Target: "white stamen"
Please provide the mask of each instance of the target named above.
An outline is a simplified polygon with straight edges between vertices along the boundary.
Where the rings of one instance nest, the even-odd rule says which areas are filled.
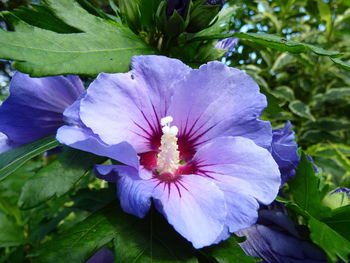
[[[178,169],[179,165],[179,153],[178,149],[177,140],[178,128],[175,126],[169,126],[173,120],[172,116],[168,116],[161,119],[161,125],[163,126],[162,130],[163,134],[161,140],[160,152],[158,155],[157,164],[159,173],[163,173],[165,172],[174,173]]]

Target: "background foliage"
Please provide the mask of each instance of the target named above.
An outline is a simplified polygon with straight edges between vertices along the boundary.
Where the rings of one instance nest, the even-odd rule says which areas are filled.
[[[193,67],[210,60],[221,59],[225,52],[213,48],[217,39],[232,36],[240,38],[239,44],[222,60],[227,64],[244,70],[254,78],[268,97],[269,105],[263,117],[271,121],[276,129],[291,119],[300,147],[313,158],[320,173],[316,173],[304,153],[296,176],[284,189],[284,197],[277,200],[286,205],[292,218],[300,225],[306,227],[305,236],[323,249],[331,261],[342,260],[346,263],[350,250],[350,207],[345,195],[329,196],[330,191],[340,187],[350,187],[350,64],[350,0],[321,0],[229,1],[222,10],[218,22],[206,29],[192,32],[181,17],[172,17],[173,23],[160,21],[151,16],[164,1],[152,0],[147,7],[140,5],[142,16],[131,12],[133,5],[143,1],[127,1],[47,0],[40,4],[36,1],[0,1],[2,20],[0,34],[0,58],[15,61],[12,65],[6,60],[0,60],[0,100],[8,97],[8,84],[14,68],[38,76],[61,74],[81,74],[86,83],[99,72],[127,72],[131,56],[139,54],[163,54],[179,58]],[[116,252],[118,262],[156,262],[255,262],[256,260],[245,256],[234,237],[220,245],[197,251],[170,228],[164,219],[154,211],[143,221],[121,212],[115,197],[115,187],[95,178],[91,169],[94,163],[110,162],[89,154],[66,148],[59,156],[41,154],[59,145],[54,139],[49,137],[0,156],[0,262],[58,262],[62,261],[84,262],[101,247],[110,247]]]

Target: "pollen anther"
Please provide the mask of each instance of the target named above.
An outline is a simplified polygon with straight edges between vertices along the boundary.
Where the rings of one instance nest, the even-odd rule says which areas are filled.
[[[180,160],[179,159],[179,153],[178,149],[177,140],[178,128],[175,126],[169,126],[173,120],[172,116],[167,116],[162,118],[160,122],[163,127],[162,128],[163,135],[161,137],[161,145],[159,149],[160,153],[158,155],[157,164],[159,173],[174,173],[178,169]]]

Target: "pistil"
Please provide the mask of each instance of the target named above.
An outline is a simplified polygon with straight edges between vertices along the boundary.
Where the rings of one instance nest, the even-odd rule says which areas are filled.
[[[161,138],[161,145],[159,149],[160,153],[158,154],[157,165],[157,169],[160,174],[164,173],[168,173],[172,174],[178,169],[180,160],[179,159],[179,154],[177,141],[178,127],[170,125],[173,120],[172,116],[168,116],[161,119],[162,130],[163,134]]]

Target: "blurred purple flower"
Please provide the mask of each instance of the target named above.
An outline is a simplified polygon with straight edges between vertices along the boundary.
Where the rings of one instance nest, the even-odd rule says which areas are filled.
[[[262,258],[262,262],[275,263],[316,263],[327,262],[325,254],[317,247],[310,242],[301,239],[295,226],[291,219],[284,214],[280,212],[270,210],[261,210],[259,213],[259,218],[257,224],[238,232],[237,235],[242,236],[246,236],[247,240],[239,244],[248,256]]]
[[[224,5],[224,0],[207,0],[205,3],[205,4],[210,5],[220,5],[220,6]]]
[[[230,52],[232,52],[234,48],[238,45],[239,39],[240,38],[225,38],[227,39],[222,39],[217,42],[215,46],[215,48],[220,49],[226,50],[227,51],[224,56],[225,57],[227,57],[228,56]]]
[[[4,134],[0,132],[0,153],[6,152],[7,151],[11,149],[12,149],[12,148],[9,141],[7,136]]]
[[[78,76],[61,76],[37,78],[33,78],[26,74],[16,72],[10,83],[10,95],[3,103],[0,107],[0,131],[7,136],[7,141],[0,151],[3,151],[26,144],[55,133],[58,128],[64,124],[63,119],[63,111],[75,101],[84,90],[84,88]]]
[[[240,70],[228,67],[217,61],[207,63],[194,71],[178,60],[160,56],[137,56],[132,58],[132,69],[129,73],[111,74],[101,73],[91,85],[84,96],[64,112],[68,125],[60,128],[57,135],[58,141],[73,147],[117,160],[126,165],[98,165],[95,170],[98,177],[113,182],[117,182],[119,200],[124,211],[143,218],[150,208],[152,197],[156,207],[174,228],[197,248],[216,243],[228,237],[230,232],[234,232],[254,224],[256,220],[259,203],[270,204],[276,196],[280,186],[280,174],[276,163],[267,148],[271,147],[272,133],[270,123],[259,119],[261,113],[266,106],[266,97],[259,92],[259,86],[246,74]]]
[[[308,154],[306,154],[306,156],[310,162],[311,162],[315,173],[318,173],[319,171],[316,166],[314,162],[312,157]]]
[[[340,193],[345,193],[348,198],[350,198],[350,189],[346,188],[342,187],[344,188],[340,188],[336,189],[332,192],[331,193],[331,194]]]
[[[170,17],[173,13],[175,9],[183,18],[186,15],[188,7],[189,7],[189,0],[167,0],[167,16]]]
[[[86,263],[113,263],[115,258],[113,253],[110,249],[104,248],[102,248],[93,255]]]
[[[300,158],[297,152],[298,145],[295,141],[294,135],[294,131],[291,130],[291,123],[288,121],[282,129],[276,129],[272,131],[273,135],[272,140],[272,155],[275,160],[278,164],[281,175],[281,185],[282,185],[295,175],[296,171],[295,170],[299,164]]]

